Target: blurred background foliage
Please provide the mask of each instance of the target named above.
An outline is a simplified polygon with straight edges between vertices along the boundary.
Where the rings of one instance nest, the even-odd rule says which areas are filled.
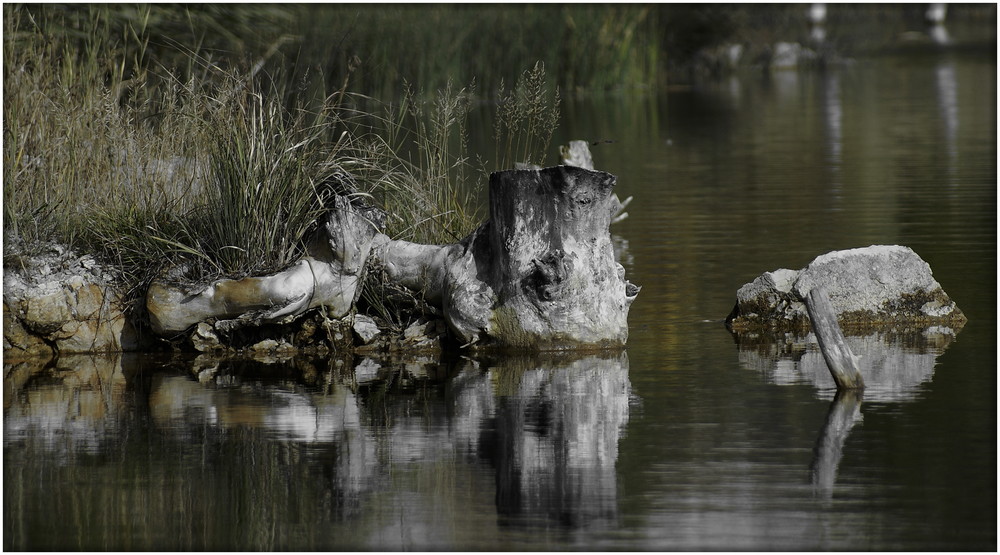
[[[743,43],[766,42],[790,28],[799,28],[804,39],[807,26],[806,5],[644,4],[445,4],[251,4],[131,5],[47,5],[5,5],[5,16],[29,20],[31,25],[20,24],[21,30],[41,29],[49,40],[62,40],[82,51],[96,28],[122,49],[133,73],[161,67],[183,76],[200,70],[195,58],[223,66],[247,62],[258,71],[282,66],[284,78],[296,93],[328,94],[341,88],[348,75],[352,91],[388,101],[403,95],[404,80],[432,93],[451,82],[468,84],[475,79],[480,96],[489,98],[505,79],[509,84],[520,72],[541,60],[557,85],[566,93],[640,87],[658,87],[680,78],[704,50],[730,42]],[[850,24],[851,19],[922,20],[925,4],[893,5],[843,5],[828,10],[831,25]],[[995,6],[963,6],[957,11],[968,16],[995,17]],[[854,49],[878,46],[854,42]],[[17,37],[7,37],[8,44],[16,44]]]

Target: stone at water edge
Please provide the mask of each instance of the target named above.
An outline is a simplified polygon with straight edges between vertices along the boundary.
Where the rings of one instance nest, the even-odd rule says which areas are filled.
[[[803,299],[814,286],[822,285],[826,288],[841,326],[874,326],[892,324],[929,326],[940,325],[961,329],[967,318],[933,277],[930,266],[908,247],[896,245],[874,245],[869,247],[830,252],[818,257],[802,270],[781,269],[765,273],[738,290],[736,305],[726,321],[728,327],[734,331],[746,331],[758,329],[809,329],[809,321]]]
[[[110,273],[89,255],[77,256],[71,249],[54,243],[45,245],[39,254],[19,255],[20,265],[4,268],[4,358],[11,360],[20,358],[45,357],[58,353],[111,352],[140,350],[148,343],[125,316],[123,304]],[[15,241],[7,248],[14,250],[27,248]]]
[[[367,345],[373,341],[381,332],[374,320],[366,315],[359,314],[354,317],[353,327],[354,334],[360,339],[362,345]]]

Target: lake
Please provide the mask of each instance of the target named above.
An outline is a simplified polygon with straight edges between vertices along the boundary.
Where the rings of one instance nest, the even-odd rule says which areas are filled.
[[[64,357],[49,365],[4,364],[4,548],[27,550],[996,550],[996,236],[997,84],[994,30],[987,48],[913,46],[823,69],[742,73],[654,91],[566,98],[555,142],[590,139],[597,168],[618,175],[618,194],[635,199],[612,232],[629,279],[643,288],[630,313],[630,337],[625,352],[481,358],[414,358],[381,365],[365,359],[222,362],[178,356]],[[784,335],[752,341],[734,338],[721,322],[733,307],[737,289],[767,270],[803,267],[821,253],[874,244],[906,244],[929,263],[937,280],[970,319],[964,329],[851,337],[870,387],[863,395],[838,395],[811,339]]]

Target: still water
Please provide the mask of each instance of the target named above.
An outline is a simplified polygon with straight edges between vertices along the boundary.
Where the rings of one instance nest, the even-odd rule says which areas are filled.
[[[319,549],[434,550],[659,549],[996,550],[996,58],[987,50],[902,51],[823,70],[744,74],[661,91],[566,100],[557,139],[609,140],[592,147],[597,166],[618,175],[620,197],[635,196],[628,219],[612,227],[629,279],[644,288],[631,308],[629,345],[625,353],[448,360],[416,359],[381,365],[369,360],[304,360],[225,363],[179,357],[64,357],[52,365],[4,365],[4,548],[51,550]],[[964,329],[851,337],[871,387],[861,396],[837,395],[813,342],[796,336],[737,343],[720,322],[734,304],[736,289],[766,270],[803,267],[819,253],[874,244],[907,244],[931,265],[936,278],[970,318]]]

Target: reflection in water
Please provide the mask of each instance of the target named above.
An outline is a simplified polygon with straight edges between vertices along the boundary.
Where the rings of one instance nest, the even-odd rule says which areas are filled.
[[[935,82],[937,90],[939,108],[944,125],[944,137],[948,159],[948,172],[949,176],[952,180],[956,170],[958,151],[957,141],[959,122],[959,109],[957,80],[953,61],[940,61],[935,69]]]
[[[845,336],[846,341],[854,354],[861,356],[860,365],[865,384],[865,399],[870,402],[900,402],[914,399],[919,393],[921,385],[930,381],[933,375],[936,358],[954,341],[955,331],[950,328],[936,326],[920,332],[905,334],[891,334],[876,332],[863,336]],[[779,385],[806,383],[816,386],[818,398],[833,399],[836,388],[814,334],[801,335],[787,333],[771,339],[737,337],[740,364],[745,368],[762,373],[769,382]]]
[[[833,396],[826,420],[819,434],[811,467],[811,476],[815,492],[826,500],[832,497],[844,444],[855,424],[861,420],[862,399],[883,403],[908,401],[916,398],[922,385],[931,380],[937,358],[953,340],[956,332],[949,328],[936,326],[919,332],[890,335],[876,332],[865,336],[846,336],[846,341],[854,354],[860,356],[859,364],[865,383],[864,391],[837,390],[814,334],[803,336],[788,333],[769,341],[756,336],[752,339],[736,336],[741,366],[762,373],[769,382],[781,385],[808,383],[816,387],[818,397]]]
[[[831,498],[836,480],[837,470],[843,454],[843,447],[848,435],[856,423],[861,420],[861,403],[863,396],[863,392],[848,390],[839,390],[831,403],[825,424],[821,430],[817,443],[811,469],[813,485],[817,493],[827,499]]]
[[[614,522],[617,507],[615,466],[618,453],[618,441],[628,419],[630,387],[625,359],[623,354],[613,365],[597,364],[599,358],[576,361],[556,372],[531,360],[506,360],[503,366],[491,370],[491,377],[497,385],[496,405],[492,415],[493,424],[485,427],[480,443],[482,453],[487,453],[497,471],[497,508],[505,523],[551,522],[572,527],[606,525]]]
[[[929,33],[930,37],[936,44],[944,46],[950,44],[950,37],[948,32],[944,25],[934,25],[930,28]]]
[[[8,367],[5,382],[5,477],[18,484],[18,492],[5,492],[5,530],[18,530],[5,545],[25,549],[286,549],[291,548],[422,549],[486,548],[496,541],[500,528],[553,531],[582,537],[617,521],[617,445],[628,419],[630,388],[627,356],[623,353],[603,356],[522,358],[444,363],[437,361],[380,364],[366,358],[354,368],[323,361],[272,364],[197,360],[182,371],[123,371],[120,359],[65,358],[53,366]],[[60,471],[42,470],[43,480],[24,476],[25,468],[43,469],[58,461]],[[67,517],[75,513],[92,515],[85,523]],[[89,454],[104,462],[90,468],[85,462]],[[184,519],[173,517],[178,507],[187,507]]]
[[[602,443],[619,454],[564,473],[531,465],[530,453],[515,453],[533,441],[553,452],[574,442],[543,436],[532,415],[544,413],[541,399],[521,403],[538,381],[508,385],[504,363],[336,366],[314,360],[315,370],[276,364],[251,371],[230,365],[198,368],[204,384],[193,379],[190,366],[172,371],[122,361],[123,380],[106,369],[76,382],[64,372],[8,366],[5,378],[4,533],[6,547],[64,550],[321,549],[646,550],[996,550],[996,325],[996,102],[995,25],[987,21],[988,46],[982,59],[976,47],[887,56],[842,68],[800,73],[792,96],[776,94],[773,77],[758,71],[663,94],[566,95],[563,119],[552,142],[605,137],[619,140],[593,148],[600,167],[617,175],[619,196],[636,195],[628,218],[612,229],[629,241],[630,266],[648,287],[630,313],[629,360],[597,359],[592,367],[629,380],[644,397],[643,418],[628,413],[628,437]],[[818,351],[794,336],[759,348],[744,342],[739,360],[774,383],[809,384],[778,388],[741,368],[721,327],[693,323],[727,314],[738,286],[764,269],[807,263],[819,252],[887,242],[910,245],[929,259],[940,282],[959,291],[973,325],[934,367],[931,356],[948,342],[885,338],[900,348],[874,357],[894,362],[907,376],[889,407],[865,392],[864,426],[847,427],[845,405],[832,405],[834,389]],[[842,202],[829,202],[829,99],[831,73],[839,74]],[[470,126],[471,152],[492,152],[492,106],[482,105],[484,126]],[[536,508],[531,498],[578,486],[591,514],[552,497]],[[215,396],[187,412],[167,399],[168,389],[192,387],[191,394]],[[551,377],[576,371],[568,364],[536,364]],[[619,527],[596,533],[605,521],[600,508],[613,508]],[[505,428],[506,458],[488,448]],[[965,40],[956,19],[949,27],[955,46]],[[586,409],[616,415],[611,400]],[[947,129],[954,129],[955,165],[947,149]],[[830,504],[816,496],[835,480]],[[511,492],[498,509],[499,483]],[[600,438],[597,428],[571,437]],[[570,516],[562,521],[549,518],[564,508]],[[962,184],[943,196],[942,183]],[[589,479],[605,493],[588,494]],[[542,479],[559,481],[545,493]]]
[[[773,83],[779,104],[793,105],[801,95],[801,79],[798,71],[776,71],[769,75]]]
[[[30,361],[5,366],[4,395],[4,424],[5,444],[33,442],[57,460],[64,461],[76,453],[98,452],[120,432],[125,406],[125,376],[123,372],[121,355],[105,356],[74,355],[62,357],[52,364]]]
[[[824,74],[824,95],[823,100],[825,105],[826,141],[828,156],[827,164],[830,172],[834,197],[839,201],[841,195],[842,139],[842,124],[843,118],[840,89],[840,78],[838,72],[830,70]]]

